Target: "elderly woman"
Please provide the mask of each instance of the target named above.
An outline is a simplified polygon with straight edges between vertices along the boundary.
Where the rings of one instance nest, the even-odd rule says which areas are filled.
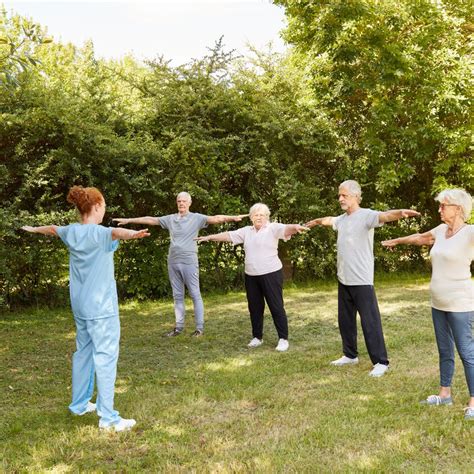
[[[146,228],[139,231],[104,227],[100,225],[105,214],[106,204],[103,196],[99,190],[93,187],[72,186],[66,200],[75,205],[80,215],[80,222],[65,226],[50,225],[37,227],[23,226],[22,230],[60,238],[69,250],[70,284],[70,300],[76,326],[76,351],[73,356],[72,365],[72,401],[68,408],[73,414],[80,415],[95,412],[100,416],[99,429],[118,431],[130,430],[136,423],[134,419],[122,419],[114,408],[114,391],[119,351],[120,329],[118,302],[114,270],[113,254],[118,247],[118,240],[139,239],[150,236]],[[97,404],[91,403],[94,387],[94,377],[97,383]]]
[[[245,285],[252,327],[252,339],[247,347],[254,348],[260,346],[263,342],[263,320],[265,301],[269,307],[279,338],[276,350],[282,352],[288,350],[288,323],[283,301],[283,280],[282,263],[278,256],[278,243],[280,239],[288,240],[293,235],[307,229],[299,224],[283,224],[269,221],[270,213],[269,209],[265,204],[257,203],[250,208],[249,214],[253,225],[244,227],[234,231],[230,231],[196,238],[198,242],[210,241],[223,242],[230,242],[234,245],[243,244],[245,252]]]
[[[415,234],[382,242],[385,247],[393,247],[401,244],[432,245],[430,253],[432,263],[431,296],[432,316],[439,353],[440,377],[439,395],[431,395],[421,403],[429,405],[452,405],[451,386],[454,371],[454,346],[455,344],[463,364],[470,396],[469,404],[465,409],[465,419],[474,420],[474,342],[472,328],[474,317],[474,287],[471,277],[470,266],[474,256],[474,225],[465,224],[470,217],[472,209],[472,197],[462,189],[449,189],[441,192],[436,198],[439,203],[439,213],[444,223],[423,234]]]

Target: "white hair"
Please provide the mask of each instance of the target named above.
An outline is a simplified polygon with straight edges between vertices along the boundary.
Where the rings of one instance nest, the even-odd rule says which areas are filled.
[[[262,203],[257,203],[250,207],[249,214],[249,215],[251,219],[253,215],[258,212],[262,212],[268,219],[270,215],[270,211],[267,205]]]
[[[458,189],[447,189],[442,191],[436,196],[435,200],[441,203],[441,202],[446,201],[447,203],[457,205],[461,207],[464,222],[470,219],[473,204],[473,200],[470,194],[463,189],[456,188]]]
[[[184,197],[190,201],[191,203],[192,199],[191,196],[188,192],[184,192],[184,191],[178,194],[176,199],[179,199],[180,197]]]
[[[349,192],[352,195],[358,198],[358,202],[361,202],[362,199],[361,194],[362,196],[362,191],[360,186],[358,182],[354,180],[346,180],[339,185],[339,189],[342,188],[346,188]]]

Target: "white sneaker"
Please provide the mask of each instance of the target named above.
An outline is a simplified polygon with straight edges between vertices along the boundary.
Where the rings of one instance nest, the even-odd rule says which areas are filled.
[[[136,424],[136,421],[133,419],[125,419],[121,418],[119,422],[115,424],[109,425],[103,425],[102,422],[99,422],[99,428],[102,430],[109,431],[114,430],[115,432],[119,432],[131,430]]]
[[[79,416],[85,415],[86,414],[91,413],[96,411],[96,404],[94,403],[88,402],[86,407],[83,412],[76,414]]]
[[[279,339],[278,346],[277,344],[276,351],[282,352],[287,351],[289,347],[289,343],[288,340],[284,339]]]
[[[358,364],[359,360],[358,357],[354,358],[350,358],[346,356],[342,356],[342,357],[338,359],[331,362],[332,365],[339,366],[349,365],[354,364]]]
[[[370,376],[375,377],[380,377],[384,375],[387,371],[390,368],[388,367],[390,366],[379,363],[375,364],[372,370],[369,374]]]
[[[254,338],[249,342],[248,347],[250,348],[254,348],[258,347],[263,344],[263,339]]]

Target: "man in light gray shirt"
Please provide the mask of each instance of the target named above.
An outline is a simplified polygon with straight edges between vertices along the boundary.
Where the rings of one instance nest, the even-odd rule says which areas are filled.
[[[168,272],[173,294],[175,317],[176,321],[174,329],[166,334],[169,336],[178,336],[183,332],[185,323],[185,289],[186,287],[193,302],[196,328],[192,336],[202,336],[204,328],[204,310],[199,283],[199,268],[197,243],[194,239],[198,236],[200,230],[210,224],[219,224],[227,222],[238,222],[248,215],[229,216],[225,215],[206,216],[202,214],[189,212],[192,201],[188,192],[180,192],[177,197],[177,203],[178,213],[159,217],[118,218],[114,219],[119,225],[134,224],[159,225],[170,232],[170,244],[168,256]]]
[[[382,328],[381,319],[374,287],[374,262],[373,247],[374,229],[388,222],[420,215],[417,211],[406,209],[382,212],[361,208],[361,189],[357,181],[349,180],[343,182],[339,187],[339,202],[345,214],[335,217],[325,217],[312,220],[306,224],[307,228],[317,225],[331,226],[338,232],[337,245],[338,305],[338,321],[343,347],[343,357],[332,362],[333,365],[340,366],[358,363],[357,336],[357,327],[356,316],[359,311],[365,341],[369,355],[374,366],[369,375],[376,377],[382,376],[390,368]]]

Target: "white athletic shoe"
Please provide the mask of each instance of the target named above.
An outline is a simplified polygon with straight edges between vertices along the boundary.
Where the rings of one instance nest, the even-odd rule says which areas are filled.
[[[379,363],[375,364],[372,370],[369,374],[372,377],[380,377],[384,375],[387,371],[390,368],[388,367],[390,366]]]
[[[250,348],[254,348],[258,347],[263,344],[263,339],[254,338],[249,342],[248,347]]]
[[[279,339],[278,345],[276,347],[276,351],[282,352],[287,351],[289,347],[289,343],[288,340],[284,339]]]
[[[102,430],[106,431],[110,431],[114,430],[115,432],[119,432],[131,430],[136,424],[136,421],[133,419],[125,419],[121,418],[121,419],[118,423],[110,425],[103,425],[102,422],[99,422],[99,428]]]
[[[358,357],[354,358],[350,358],[346,356],[342,356],[342,357],[338,359],[331,362],[332,365],[337,366],[342,366],[347,365],[358,364],[359,360]]]
[[[86,415],[84,414],[92,413],[96,411],[96,404],[91,402],[88,402],[86,407],[83,412],[76,414],[79,416]]]

